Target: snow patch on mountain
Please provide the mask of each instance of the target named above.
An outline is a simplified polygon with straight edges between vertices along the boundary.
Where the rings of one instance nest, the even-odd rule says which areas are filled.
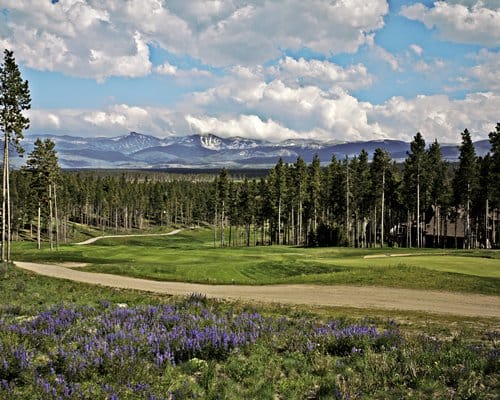
[[[388,151],[392,158],[398,161],[404,160],[410,148],[409,142],[385,139],[360,142],[340,142],[334,141],[324,142],[308,139],[291,139],[278,143],[274,143],[256,139],[249,139],[240,137],[222,138],[214,134],[179,136],[172,136],[161,138],[131,131],[128,135],[113,137],[93,137],[59,136],[51,134],[40,135],[27,135],[22,143],[28,155],[33,149],[35,140],[49,138],[55,142],[61,168],[161,168],[177,166],[203,168],[237,167],[242,168],[267,168],[275,165],[280,157],[287,163],[293,163],[299,155],[307,162],[311,162],[314,156],[318,155],[323,163],[327,164],[334,154],[337,159],[356,156],[364,149],[371,156],[376,148],[382,148]],[[456,162],[459,153],[458,144],[442,145],[443,158]],[[484,155],[490,150],[489,142],[486,140],[475,143],[477,155]],[[25,163],[26,157],[13,159],[13,163],[16,167]]]

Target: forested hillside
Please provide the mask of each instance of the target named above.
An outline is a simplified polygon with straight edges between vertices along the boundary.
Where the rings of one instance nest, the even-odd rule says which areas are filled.
[[[377,149],[371,155],[364,151],[354,157],[339,160],[333,155],[327,167],[322,167],[317,155],[309,165],[300,157],[293,163],[278,162],[265,177],[253,178],[232,175],[225,169],[216,175],[184,175],[156,172],[124,172],[116,173],[61,171],[58,166],[56,152],[50,139],[37,141],[25,168],[12,172],[13,238],[35,238],[40,231],[40,240],[48,240],[53,245],[69,239],[76,223],[93,226],[108,231],[140,230],[157,226],[210,224],[214,230],[214,246],[249,246],[270,244],[374,246],[389,245],[450,247],[487,247],[499,245],[500,165],[500,123],[490,134],[492,153],[477,158],[468,130],[463,131],[459,162],[453,165],[443,160],[441,148],[437,141],[428,146],[419,132],[414,138],[404,163],[397,164],[383,149]]]

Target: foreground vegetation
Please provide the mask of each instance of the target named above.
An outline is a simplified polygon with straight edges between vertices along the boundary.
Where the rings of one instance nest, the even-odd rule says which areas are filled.
[[[422,314],[372,313],[363,317],[359,311],[318,309],[313,311],[296,308],[253,306],[208,300],[195,294],[187,299],[96,287],[37,276],[10,267],[2,271],[0,282],[2,301],[0,308],[0,398],[29,399],[72,399],[91,398],[114,399],[243,398],[330,399],[417,398],[473,398],[494,399],[500,389],[499,328],[497,320],[426,316]]]
[[[478,251],[385,249],[321,248],[307,248],[287,246],[263,246],[256,248],[213,248],[213,231],[207,229],[183,230],[174,236],[115,238],[104,239],[87,246],[64,245],[57,251],[51,251],[47,248],[37,251],[33,242],[14,243],[14,259],[21,261],[60,262],[72,262],[87,263],[86,271],[110,273],[150,279],[206,283],[237,284],[265,284],[298,283],[376,285],[381,286],[456,291],[500,295],[500,251]],[[383,257],[389,252],[395,255],[407,255],[399,257]],[[365,258],[365,257],[382,256],[379,258]]]

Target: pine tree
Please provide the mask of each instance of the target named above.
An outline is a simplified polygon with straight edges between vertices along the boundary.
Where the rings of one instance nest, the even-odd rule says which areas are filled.
[[[217,187],[218,207],[220,214],[221,235],[220,238],[221,247],[225,247],[225,224],[227,208],[229,196],[229,182],[228,173],[225,168],[220,171],[219,177],[216,182]],[[217,217],[217,209],[215,213]]]
[[[305,242],[304,237],[305,236],[304,229],[304,205],[307,200],[307,166],[304,160],[299,156],[293,166],[294,185],[296,189],[297,203],[297,236],[295,244],[301,245]]]
[[[350,178],[351,182],[351,206],[350,204],[351,213],[354,217],[354,245],[357,247],[367,247],[367,229],[369,217],[371,209],[371,199],[370,186],[369,165],[368,163],[369,155],[363,148],[358,157],[353,158],[350,163],[352,174]],[[374,221],[376,221],[376,210],[374,210]],[[372,233],[372,238],[374,238],[375,230]]]
[[[498,217],[499,213],[500,203],[500,134],[500,123],[497,123],[495,131],[489,132],[489,139],[491,146],[491,181],[493,184],[491,196],[492,198],[492,206],[495,210],[495,217]],[[493,224],[492,229],[492,241],[495,246],[498,241],[497,228],[499,227]],[[495,221],[495,218],[492,219]]]
[[[426,160],[425,141],[419,131],[414,138],[410,145],[410,150],[404,164],[404,178],[406,203],[408,208],[409,215],[416,209],[416,229],[417,236],[416,241],[418,249],[423,245],[422,240],[421,223],[422,196],[425,192],[426,170]],[[408,228],[410,234],[411,232],[411,218],[408,218]]]
[[[311,214],[312,224],[311,229],[310,236],[312,240],[310,244],[317,245],[318,216],[318,212],[320,205],[320,200],[322,189],[321,185],[322,183],[322,174],[319,156],[315,155],[309,168],[309,195],[311,210]]]
[[[13,52],[6,49],[4,52],[4,60],[0,67],[0,128],[3,132],[4,140],[3,168],[2,213],[2,262],[11,261],[11,223],[9,173],[9,148],[11,144],[17,152],[21,154],[23,150],[20,145],[20,141],[23,137],[22,131],[29,128],[29,119],[23,115],[23,111],[28,110],[31,104],[30,91],[29,93],[28,81],[23,81],[18,67],[13,56]],[[4,250],[7,242],[7,254]]]
[[[472,213],[476,221],[476,225],[480,225],[482,228],[480,231],[482,238],[481,242],[485,248],[491,248],[491,244],[489,232],[489,221],[490,205],[492,198],[495,183],[492,179],[492,159],[489,153],[482,157],[478,157],[478,167],[479,171],[478,186],[474,197]]]
[[[374,201],[374,208],[377,208],[380,204],[380,244],[383,248],[385,239],[385,211],[386,202],[385,204],[386,196],[386,178],[389,173],[388,171],[390,167],[390,156],[384,149],[377,148],[374,153],[373,159],[370,168],[371,194]],[[377,227],[377,222],[375,219],[374,223]]]
[[[346,190],[341,162],[333,155],[327,170],[328,181],[327,184],[327,201],[329,212],[329,222],[335,229],[339,229],[343,225],[343,221],[345,213]]]
[[[287,189],[286,184],[286,180],[287,176],[286,171],[286,167],[281,158],[280,158],[275,166],[271,171],[268,178],[269,190],[271,194],[272,207],[275,215],[277,216],[277,221],[272,220],[274,226],[275,238],[278,244],[282,244],[281,236],[282,230],[282,212]]]
[[[442,209],[446,209],[449,204],[449,194],[450,188],[447,173],[447,164],[444,160],[443,161],[441,147],[436,139],[429,147],[427,152],[428,170],[429,194],[430,202],[433,208],[434,214],[434,222],[433,231],[434,247],[439,245],[441,233],[441,215]]]
[[[478,184],[478,170],[477,159],[469,131],[466,128],[462,134],[462,142],[459,151],[460,151],[458,168],[455,174],[453,183],[454,199],[454,203],[457,208],[461,206],[465,209],[464,218],[464,247],[471,248],[471,226],[470,219],[471,203],[473,196]]]
[[[500,207],[500,184],[498,184],[500,181],[500,123],[497,123],[495,131],[489,132],[489,139],[491,146],[491,160],[492,166],[491,165],[492,182],[498,182],[493,189],[493,198],[495,207]]]
[[[60,171],[54,142],[48,138],[44,141],[37,139],[34,144],[34,150],[29,154],[25,169],[31,174],[33,191],[35,195],[38,206],[38,248],[40,248],[40,237],[41,225],[40,220],[42,213],[42,206],[44,207],[43,214],[48,220],[48,228],[50,247],[53,250],[53,236],[54,216],[55,214],[56,234],[56,247],[58,244],[58,221],[57,198],[57,182],[60,175]]]

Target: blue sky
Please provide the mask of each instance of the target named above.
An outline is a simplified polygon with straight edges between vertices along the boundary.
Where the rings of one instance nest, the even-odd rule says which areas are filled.
[[[12,49],[32,92],[31,133],[49,133],[85,136],[116,136],[136,131],[161,137],[198,133],[266,139],[272,141],[298,137],[338,141],[389,138],[409,140],[420,130],[427,141],[458,142],[461,131],[468,127],[475,140],[484,139],[500,119],[500,0],[332,0],[245,1],[241,0],[0,0],[0,48]]]

